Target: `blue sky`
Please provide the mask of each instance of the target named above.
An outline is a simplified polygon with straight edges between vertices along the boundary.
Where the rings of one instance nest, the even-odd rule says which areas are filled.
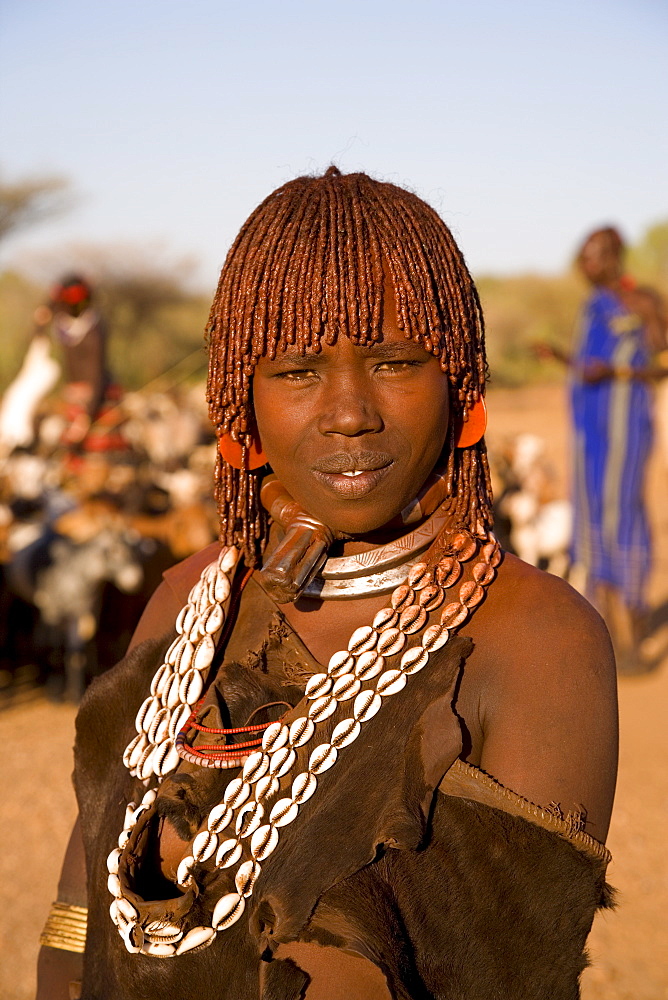
[[[409,186],[437,208],[454,231],[474,272],[557,271],[565,266],[582,235],[595,225],[614,221],[633,240],[651,223],[668,216],[668,131],[666,119],[668,7],[662,0],[523,0],[413,1],[343,0],[135,0],[101,4],[80,0],[0,0],[0,165],[7,179],[42,173],[64,174],[72,182],[77,204],[67,216],[6,242],[1,263],[8,264],[76,242],[151,245],[174,257],[188,255],[198,259],[197,281],[211,289],[229,244],[248,213],[272,189],[296,174],[323,170],[330,162]]]

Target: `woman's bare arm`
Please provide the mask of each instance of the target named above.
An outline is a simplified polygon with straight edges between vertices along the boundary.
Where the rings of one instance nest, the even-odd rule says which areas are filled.
[[[587,832],[604,842],[611,814],[616,778],[618,741],[616,675],[614,657],[606,628],[596,610],[564,581],[529,566],[508,555],[505,564],[489,594],[489,607],[480,608],[476,639],[478,658],[473,653],[465,670],[472,668],[481,738],[477,764],[503,784],[538,805],[584,815]]]
[[[42,946],[39,953],[37,972],[37,1000],[70,1000],[79,996],[79,986],[82,974],[83,956],[74,952],[46,946]],[[79,820],[77,819],[72,832],[65,855],[58,886],[58,901],[81,907],[87,906],[85,860]]]

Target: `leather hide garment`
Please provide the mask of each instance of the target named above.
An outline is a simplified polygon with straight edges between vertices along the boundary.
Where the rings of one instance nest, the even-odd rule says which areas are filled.
[[[82,1000],[190,1000],[298,1000],[309,995],[310,977],[295,958],[281,958],[291,941],[340,949],[380,969],[388,997],[398,1000],[547,1000],[577,1000],[579,976],[585,964],[584,945],[596,908],[608,904],[604,876],[608,855],[600,844],[496,784],[481,772],[459,761],[462,731],[451,707],[455,683],[473,643],[455,636],[363,728],[362,736],[339,754],[337,764],[318,779],[318,789],[292,824],[281,829],[280,845],[266,862],[241,919],[203,951],[165,960],[128,953],[109,915],[106,857],[116,845],[127,803],[141,799],[144,787],[127,772],[120,759],[134,732],[134,718],[173,634],[147,641],[90,687],[77,719],[75,774],[88,869],[89,917]],[[276,700],[299,706],[306,677],[322,669],[289,629],[263,590],[251,580],[243,596],[235,628],[207,699],[226,725],[243,726],[254,708]],[[234,888],[234,868],[220,871],[208,861],[196,871],[198,892],[150,894],[157,884],[149,860],[159,809],[173,811],[188,844],[236,771],[211,770],[184,763],[164,782],[156,803],[135,826],[127,853],[127,874],[145,911],[161,920],[188,912],[189,925],[210,924],[214,902]],[[351,712],[343,705],[319,727],[317,742],[325,742],[335,725]],[[292,776],[302,770],[315,741],[301,749]]]

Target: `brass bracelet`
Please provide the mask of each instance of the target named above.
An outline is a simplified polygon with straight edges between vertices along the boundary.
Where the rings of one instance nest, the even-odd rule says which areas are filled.
[[[71,952],[83,954],[85,947],[88,908],[55,901],[52,906],[40,938],[41,945]]]

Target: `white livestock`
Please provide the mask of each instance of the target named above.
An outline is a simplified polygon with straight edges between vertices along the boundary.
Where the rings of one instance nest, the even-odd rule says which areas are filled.
[[[14,449],[20,447],[28,447],[33,443],[35,418],[39,404],[56,384],[60,373],[60,367],[50,353],[50,342],[46,336],[35,336],[31,342],[20,370],[6,391],[0,404],[0,454],[8,454]]]
[[[519,435],[511,442],[506,454],[506,468],[501,472],[506,487],[497,508],[510,522],[509,538],[512,548],[521,559],[533,565],[543,564],[552,574],[567,577],[569,568],[569,550],[573,527],[573,510],[569,500],[551,497],[552,484],[543,441],[539,436],[527,433]]]
[[[201,431],[200,416],[187,406],[180,406],[169,394],[156,392],[149,395],[138,393],[128,394],[123,401],[123,410],[127,417],[123,430],[126,438],[137,452],[146,454],[153,466],[165,469],[186,460],[198,443]]]
[[[509,492],[502,502],[503,511],[511,522],[510,539],[513,549],[520,558],[534,566],[544,562],[548,571],[563,577],[567,575],[569,564],[568,551],[572,533],[572,506],[568,500],[554,500],[541,504],[534,494],[526,490],[518,490]]]

